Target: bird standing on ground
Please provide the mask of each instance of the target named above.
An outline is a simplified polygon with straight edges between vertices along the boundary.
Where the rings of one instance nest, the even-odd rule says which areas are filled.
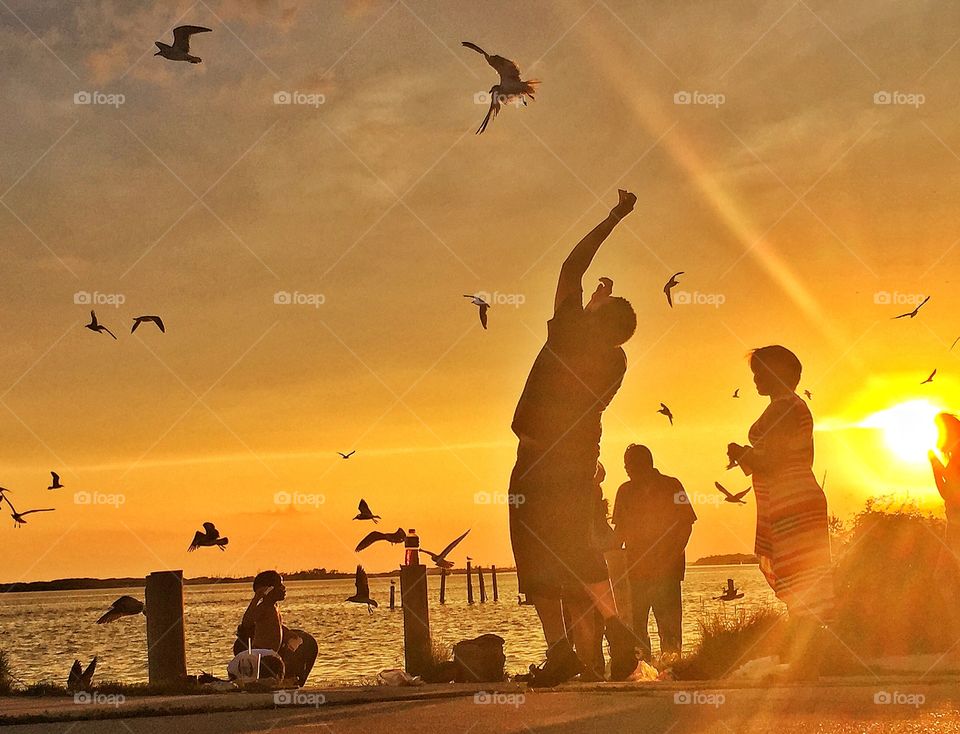
[[[673,307],[672,294],[672,289],[678,285],[679,285],[679,281],[676,279],[678,275],[684,274],[685,271],[679,271],[673,275],[663,287],[663,291],[666,297],[668,304],[671,308]]]
[[[134,616],[144,613],[144,603],[128,595],[125,595],[118,598],[104,614],[97,620],[96,624],[103,624],[111,622],[126,616]]]
[[[370,509],[368,503],[363,499],[361,499],[358,506],[358,514],[352,519],[357,520],[371,520],[376,524],[380,518],[381,519],[379,515],[374,515]]]
[[[201,63],[202,59],[189,53],[190,36],[197,33],[212,32],[210,28],[188,25],[176,27],[173,31],[174,41],[172,46],[156,40],[155,44],[159,50],[154,55],[174,61],[186,61],[193,64]]]
[[[920,384],[925,384],[932,383],[934,378],[937,373],[938,369],[934,369],[933,372]]]
[[[380,541],[386,541],[393,544],[403,543],[407,535],[402,528],[398,528],[394,533],[385,533],[377,531],[373,531],[367,534],[358,544],[355,549],[355,552],[360,552],[374,543]]]
[[[378,603],[374,600],[370,598],[369,584],[367,574],[361,565],[358,565],[355,574],[355,581],[356,591],[354,595],[347,598],[346,601],[349,602],[367,605],[368,613],[372,613],[372,608],[378,607]]]
[[[149,322],[155,323],[161,333],[165,333],[165,327],[161,317],[154,315],[146,315],[142,316],[134,317],[134,322],[130,333],[134,333],[142,323]]]
[[[661,401],[660,408],[656,412],[665,416],[669,419],[671,427],[674,422],[672,413],[668,407],[663,403]]]
[[[95,655],[85,670],[83,669],[79,660],[75,660],[68,675],[67,690],[71,692],[86,691],[92,687],[92,681],[96,668],[98,658]]]
[[[213,523],[209,522],[203,522],[204,532],[197,531],[192,542],[188,548],[188,552],[192,552],[201,547],[218,547],[222,552],[230,540],[226,537],[221,537],[219,532]]]
[[[500,78],[500,83],[495,85],[489,90],[490,106],[487,113],[476,134],[483,133],[491,119],[495,118],[500,110],[502,102],[508,102],[518,100],[526,105],[525,97],[529,96],[532,101],[535,97],[536,87],[540,82],[536,80],[523,81],[520,77],[521,73],[516,63],[501,56],[488,54],[481,48],[474,43],[463,41],[462,45],[483,55],[487,61],[497,72]]]
[[[722,485],[718,482],[715,482],[715,486],[725,497],[724,501],[729,503],[738,504],[746,504],[742,499],[753,487],[749,487],[740,493],[734,494],[730,492]]]
[[[924,305],[929,301],[931,297],[927,296],[916,308],[909,312],[893,317],[892,320],[895,320],[909,317],[911,319],[916,317],[920,309]]]
[[[421,547],[421,551],[429,556],[438,567],[442,568],[449,569],[454,567],[454,563],[446,559],[446,557],[469,533],[469,529],[453,541],[438,554],[433,553]]]
[[[737,589],[736,589],[733,578],[728,578],[726,587],[721,589],[721,596],[715,598],[715,600],[730,601],[743,598],[744,594]]]
[[[481,297],[474,295],[464,295],[465,298],[471,299],[471,304],[478,306],[480,323],[484,329],[487,329],[488,319],[487,312],[490,307]]]
[[[51,471],[52,482],[48,489],[49,490],[56,490],[62,488],[65,486],[61,484],[59,475],[55,472]]]
[[[91,309],[91,323],[86,325],[84,327],[98,333],[107,333],[116,340],[117,338],[107,327],[99,323],[95,311]]]

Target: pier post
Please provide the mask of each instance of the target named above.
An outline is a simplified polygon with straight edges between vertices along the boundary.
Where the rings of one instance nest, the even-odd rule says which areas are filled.
[[[405,670],[411,675],[422,675],[429,669],[431,662],[431,642],[430,638],[426,567],[422,564],[402,566],[400,572],[400,585],[403,616]]]
[[[497,580],[497,575],[496,566],[492,565],[490,570],[491,576],[493,599],[494,602],[498,602],[499,598]]]
[[[145,595],[146,632],[149,682],[152,686],[181,682],[186,676],[183,581],[182,570],[154,572],[146,576]]]
[[[477,571],[479,590],[480,603],[486,603],[486,595],[483,572],[481,566],[478,566]]]
[[[445,568],[441,568],[440,575],[440,583],[439,602],[441,605],[445,604],[445,590],[447,571]]]
[[[395,607],[395,591],[396,593],[395,581],[391,580],[390,582],[389,597],[389,609],[394,611]]]
[[[471,571],[471,561],[467,559],[466,564],[467,588],[467,601],[469,605],[474,603],[473,589]]]

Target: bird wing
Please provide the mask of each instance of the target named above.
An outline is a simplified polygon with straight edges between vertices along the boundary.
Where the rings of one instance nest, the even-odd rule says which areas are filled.
[[[97,657],[95,656],[83,672],[80,681],[84,687],[90,687],[97,665]]]
[[[215,539],[219,537],[219,532],[215,526],[212,522],[204,522],[202,525],[206,532],[206,536],[211,539]]]
[[[480,134],[484,132],[490,120],[496,117],[500,109],[499,94],[491,94],[491,102],[486,115],[480,126],[476,132],[476,134]]]
[[[487,60],[491,67],[495,69],[500,76],[501,84],[508,82],[519,83],[521,74],[520,70],[516,63],[511,60],[501,56],[495,55],[492,56],[488,55]]]
[[[67,685],[68,689],[75,688],[80,682],[83,671],[79,660],[75,660],[69,672]]]
[[[194,551],[202,545],[206,539],[206,537],[201,531],[197,531],[194,536],[193,540],[188,548],[188,552]]]
[[[470,42],[463,41],[462,46],[469,48],[485,56],[486,57],[487,55],[485,51],[474,43]]]
[[[356,571],[355,579],[356,591],[356,596],[363,599],[369,599],[369,586],[367,574],[361,565],[358,565]]]
[[[672,301],[671,288],[669,283],[664,286],[663,291],[666,297],[669,306],[672,307],[673,305]]]
[[[125,615],[113,607],[106,611],[96,622],[96,624],[103,624],[112,622]]]
[[[456,547],[469,533],[471,529],[469,529],[461,535],[444,548],[439,555],[440,559],[445,559],[448,553]]]
[[[136,317],[135,316],[134,323],[131,329],[131,333],[134,333],[142,322],[143,320],[142,318]]]
[[[917,312],[930,300],[931,296],[928,296],[916,307],[915,312]]]
[[[741,500],[745,496],[751,491],[752,487],[751,487],[733,496],[733,499],[737,500]]]
[[[54,511],[55,508],[45,508],[41,509],[34,509],[30,510],[20,513],[21,517],[30,514],[39,512],[43,512]]]
[[[196,33],[209,32],[212,30],[205,27],[187,25],[175,28],[173,32],[174,36],[174,47],[188,53],[189,51],[189,40],[190,36]]]
[[[52,483],[54,485],[59,485],[60,483],[60,479],[59,475],[55,472],[51,471],[51,475],[53,480]]]
[[[371,531],[358,543],[355,549],[355,552],[360,552],[374,543],[383,540],[390,540],[390,542],[396,542],[391,539],[391,535],[383,533],[379,531]]]
[[[715,486],[725,497],[732,499],[734,498],[732,494],[724,487],[718,482],[714,482]]]
[[[99,328],[106,332],[107,333],[116,340],[117,338],[109,328],[103,325],[99,325]]]
[[[484,329],[487,329],[488,319],[487,312],[489,308],[489,305],[484,303],[479,306],[479,316],[481,324]]]
[[[150,320],[154,322],[162,333],[165,333],[165,326],[162,320],[159,316],[150,316]]]
[[[94,327],[98,325],[97,317],[95,313],[95,309],[90,311],[91,317],[91,322],[90,326]]]
[[[364,499],[361,499],[358,506],[358,510],[360,514],[371,517],[372,513],[368,505]]]
[[[406,538],[406,532],[402,528],[398,528],[394,533],[387,534],[385,538],[390,542],[395,544],[403,542]]]
[[[344,456],[346,457],[344,458],[348,458],[352,456],[356,451],[357,450],[352,450]]]

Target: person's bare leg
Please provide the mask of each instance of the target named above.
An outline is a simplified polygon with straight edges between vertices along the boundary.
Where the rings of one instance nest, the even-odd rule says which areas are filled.
[[[588,597],[564,598],[563,604],[569,611],[571,624],[568,635],[572,640],[577,656],[591,674],[591,678],[602,680],[604,675],[604,665],[602,649],[602,632],[597,615]]]
[[[585,584],[586,591],[595,606],[605,621],[611,618],[615,618],[619,616],[611,584],[607,579],[607,581]]]
[[[585,584],[584,587],[604,621],[604,633],[610,646],[610,662],[611,680],[625,680],[637,668],[640,658],[635,654],[639,640],[626,624],[620,619],[611,583],[607,581]]]
[[[559,598],[553,598],[528,595],[528,599],[532,602],[539,617],[548,649],[552,648],[560,641],[566,638],[566,632],[564,624],[561,602]]]

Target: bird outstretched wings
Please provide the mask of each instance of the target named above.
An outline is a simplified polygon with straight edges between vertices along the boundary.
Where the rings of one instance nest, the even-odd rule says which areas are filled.
[[[176,27],[173,32],[174,38],[174,46],[179,49],[185,52],[189,52],[189,42],[190,36],[197,33],[210,32],[212,29],[204,27],[189,25]]]
[[[358,544],[355,549],[356,552],[361,551],[378,541],[386,541],[393,544],[397,544],[403,542],[406,537],[406,533],[402,528],[398,528],[394,533],[385,533],[378,531],[373,531],[367,534]]]

